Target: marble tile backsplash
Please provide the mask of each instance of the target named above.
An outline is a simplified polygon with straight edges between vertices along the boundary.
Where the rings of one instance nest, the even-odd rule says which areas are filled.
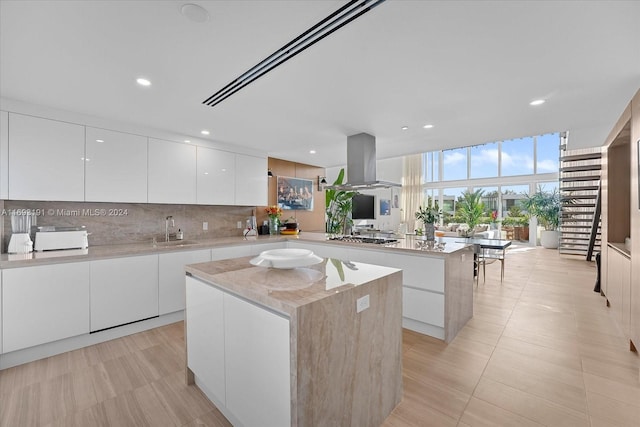
[[[184,240],[200,240],[221,237],[242,236],[243,229],[237,229],[237,221],[241,222],[243,227],[255,208],[243,206],[226,206],[112,203],[73,202],[29,201],[4,200],[2,223],[2,253],[6,251],[11,232],[11,219],[8,213],[17,209],[29,210],[37,213],[37,225],[68,226],[86,226],[89,236],[89,246],[151,242],[154,237],[162,242],[165,232],[165,217],[172,216],[175,222],[175,227],[170,229],[171,234],[181,230],[184,234]],[[203,222],[208,222],[208,231],[203,231]]]

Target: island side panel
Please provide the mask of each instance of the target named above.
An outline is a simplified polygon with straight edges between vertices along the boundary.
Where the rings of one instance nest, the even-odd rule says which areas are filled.
[[[454,339],[457,334],[473,316],[473,249],[471,247],[457,252],[447,256],[445,262],[445,342],[449,343]]]
[[[342,289],[333,296],[299,308],[297,312],[297,397],[297,425],[330,426],[380,426],[402,398],[402,272],[395,273],[356,287]],[[356,300],[369,294],[370,308],[356,314]]]

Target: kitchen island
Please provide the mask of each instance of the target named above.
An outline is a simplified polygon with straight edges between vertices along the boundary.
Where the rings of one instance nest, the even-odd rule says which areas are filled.
[[[307,267],[284,270],[251,266],[249,257],[187,265],[186,295],[187,382],[196,384],[234,425],[251,426],[332,426],[339,425],[380,426],[402,397],[401,357],[402,353],[402,274],[398,269],[325,258],[321,263]]]

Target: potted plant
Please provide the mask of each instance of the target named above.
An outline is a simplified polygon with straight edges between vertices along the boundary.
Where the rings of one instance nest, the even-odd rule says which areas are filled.
[[[558,191],[555,188],[552,192],[544,191],[542,187],[539,187],[537,192],[532,195],[527,195],[523,202],[523,207],[532,215],[537,217],[539,223],[544,229],[541,234],[541,245],[546,248],[550,248],[554,249],[558,247],[559,243],[559,233],[557,230],[559,225],[560,205],[560,199]]]
[[[415,218],[420,221],[424,224],[424,235],[426,236],[426,240],[435,240],[435,226],[434,224],[438,221],[442,214],[442,211],[438,210],[437,205],[435,206],[427,206],[429,207],[420,206],[418,210],[415,214]]]
[[[477,190],[473,192],[465,192],[458,198],[457,207],[457,215],[467,225],[466,236],[472,236],[475,228],[478,224],[480,219],[484,213],[484,205],[482,201],[483,190]]]
[[[334,234],[338,233],[347,234],[347,230],[353,223],[350,216],[352,209],[352,199],[358,192],[331,189],[327,189],[325,194],[326,222],[326,232]],[[345,173],[342,167],[333,185],[342,185]]]

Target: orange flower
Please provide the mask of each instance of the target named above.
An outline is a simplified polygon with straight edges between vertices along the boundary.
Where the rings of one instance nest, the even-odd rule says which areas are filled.
[[[273,205],[266,208],[265,207],[265,211],[270,218],[278,218],[280,217],[282,213],[282,209],[278,206],[277,205]]]

